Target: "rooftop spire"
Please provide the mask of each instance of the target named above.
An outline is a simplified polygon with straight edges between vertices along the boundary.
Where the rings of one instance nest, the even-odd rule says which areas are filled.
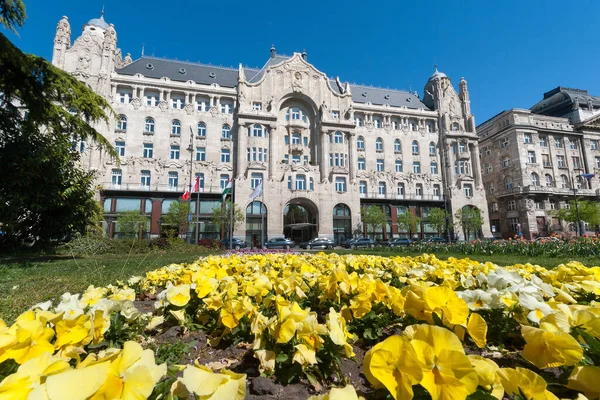
[[[101,16],[101,18],[104,18],[105,12],[105,7],[106,6],[102,5]]]
[[[271,58],[275,58],[276,56],[276,50],[274,44],[272,44],[272,46],[270,50],[270,56]]]

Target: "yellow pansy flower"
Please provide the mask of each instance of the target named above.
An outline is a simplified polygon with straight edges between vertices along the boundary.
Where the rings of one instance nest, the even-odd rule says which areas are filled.
[[[573,370],[568,379],[567,387],[584,393],[587,398],[592,399],[596,399],[600,397],[600,367],[596,366],[576,366]]]
[[[546,381],[541,377],[532,371],[527,369],[517,367],[516,369],[508,368],[502,368],[497,372],[506,393],[511,396],[518,395],[524,395],[526,399],[545,400],[558,400],[558,398],[552,393],[546,390]]]
[[[583,350],[579,344],[572,336],[567,333],[561,332],[551,332],[536,328],[527,326],[521,326],[521,332],[526,344],[522,353],[523,357],[541,369],[563,366],[570,366],[579,362],[583,357]]]
[[[182,307],[188,304],[191,298],[190,293],[190,284],[183,284],[185,285],[171,286],[166,290],[166,298],[169,303],[177,307]]]
[[[293,357],[293,361],[298,363],[304,367],[309,365],[313,365],[317,364],[316,353],[313,349],[308,348],[305,344],[300,344],[295,346],[296,351]]]
[[[469,318],[467,324],[467,331],[472,339],[479,348],[485,347],[488,327],[486,322],[480,315],[476,313],[472,313]]]
[[[500,378],[497,373],[499,369],[498,365],[492,360],[476,355],[468,355],[469,360],[477,372],[478,378],[478,385],[489,391],[492,396],[500,400],[502,400],[504,394],[504,390]]]
[[[54,353],[54,345],[50,342],[54,336],[54,330],[46,326],[45,321],[37,320],[34,311],[27,311],[19,316],[13,326],[9,330],[16,340],[6,347],[0,350],[0,363],[9,359],[14,359],[18,364],[22,364],[47,352]]]
[[[364,398],[358,396],[353,386],[352,385],[348,385],[343,388],[332,388],[329,393],[323,395],[315,396],[311,396],[306,400],[359,400]]]
[[[29,360],[22,364],[15,373],[8,376],[0,383],[0,399],[23,399],[27,398],[32,390],[36,387],[40,385],[41,380],[50,375],[59,373],[70,368],[68,362],[52,355],[48,352]]]
[[[376,345],[366,353],[363,364],[365,376],[374,388],[380,388],[385,387],[396,400],[407,400],[412,399],[414,394],[412,386],[419,383],[423,377],[423,371],[415,350],[407,339],[401,336],[396,335],[390,337]]]
[[[225,369],[219,373],[215,373],[207,367],[200,365],[196,361],[195,365],[186,367],[184,371],[182,380],[188,391],[195,394],[204,400],[244,400],[246,393],[246,374],[237,374]]]

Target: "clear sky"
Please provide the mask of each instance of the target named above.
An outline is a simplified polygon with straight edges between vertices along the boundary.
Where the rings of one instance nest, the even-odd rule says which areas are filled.
[[[309,62],[329,76],[339,76],[342,81],[407,90],[411,86],[421,94],[435,64],[451,78],[455,87],[462,76],[468,81],[473,112],[479,124],[505,109],[530,107],[541,99],[544,93],[560,85],[588,90],[591,94],[600,95],[600,54],[597,50],[600,0],[561,1],[557,0],[475,0],[315,1],[193,1],[59,0],[25,0],[28,18],[18,37],[8,34],[14,43],[24,51],[51,58],[55,28],[60,18],[67,14],[75,39],[88,19],[98,17],[104,4],[106,21],[115,25],[119,47],[135,59],[140,57],[143,43],[147,55],[236,67],[240,63],[254,67],[262,66],[268,58],[271,45],[275,44],[278,53],[289,54],[306,49]]]

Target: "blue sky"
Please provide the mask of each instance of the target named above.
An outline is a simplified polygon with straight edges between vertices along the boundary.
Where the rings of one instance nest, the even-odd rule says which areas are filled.
[[[116,26],[119,47],[135,59],[140,56],[143,43],[147,55],[236,67],[240,62],[253,67],[262,66],[268,57],[271,44],[275,44],[278,53],[289,54],[306,49],[309,62],[330,76],[338,76],[343,81],[407,90],[410,85],[421,94],[435,62],[456,84],[463,75],[468,80],[473,111],[479,124],[503,110],[517,107],[528,108],[541,99],[543,94],[559,85],[586,89],[592,94],[600,95],[600,81],[595,72],[600,69],[600,54],[595,50],[600,4],[599,0],[580,0],[573,2],[553,0],[489,1],[476,0],[418,1],[316,1],[240,2],[231,0],[213,2],[182,0],[173,3],[164,1],[70,0],[53,1],[25,0],[29,17],[19,36],[8,35],[24,51],[51,58],[55,27],[62,15],[69,16],[74,37],[80,33],[82,25],[90,19],[99,16],[103,4],[106,11],[105,19]]]

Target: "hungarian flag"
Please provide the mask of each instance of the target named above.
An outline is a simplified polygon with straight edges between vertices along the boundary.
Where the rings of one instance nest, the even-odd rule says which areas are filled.
[[[249,198],[251,202],[252,201],[258,197],[259,197],[262,195],[263,189],[263,185],[262,180],[255,188],[251,194]]]
[[[195,192],[199,192],[200,178],[201,177],[197,176],[195,182],[194,188],[193,191]]]
[[[182,199],[186,201],[190,199],[190,193],[187,189],[181,197]]]
[[[233,179],[230,179],[226,187],[223,189],[222,194],[222,199],[225,200],[228,195],[231,195],[232,189],[232,183]]]

